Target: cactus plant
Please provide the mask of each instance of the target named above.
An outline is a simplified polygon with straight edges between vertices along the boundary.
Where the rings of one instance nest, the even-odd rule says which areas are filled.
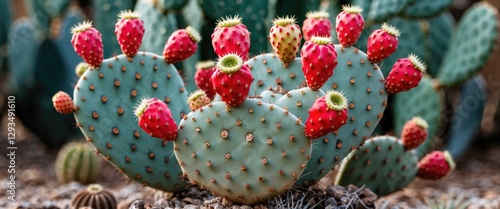
[[[117,204],[115,196],[109,191],[108,191],[98,184],[91,184],[85,189],[81,191],[72,198],[71,204],[71,208],[76,209],[87,207],[95,209],[117,209]]]
[[[86,184],[95,182],[97,176],[100,172],[101,166],[101,162],[97,155],[94,153],[94,149],[86,143],[78,141],[73,141],[75,142],[70,142],[65,145],[61,149],[58,153],[55,163],[55,172],[58,180],[62,183],[68,183],[74,181],[76,181],[82,184]]]

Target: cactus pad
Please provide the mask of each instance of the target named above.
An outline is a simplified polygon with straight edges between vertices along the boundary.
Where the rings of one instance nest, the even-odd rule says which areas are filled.
[[[446,12],[436,17],[431,19],[425,20],[423,24],[425,24],[428,29],[427,35],[426,39],[429,40],[426,42],[427,46],[427,55],[424,59],[428,67],[428,72],[431,76],[435,77],[438,73],[438,71],[443,60],[445,53],[449,49],[450,40],[449,40],[453,33],[454,21],[452,14],[450,12]]]
[[[486,65],[493,54],[493,52],[496,47],[499,35],[499,28],[498,13],[497,9],[486,2],[480,2],[469,8],[459,22],[455,33],[450,42],[450,47],[445,56],[440,70],[437,77],[441,85],[448,86],[463,82],[477,73]]]
[[[172,151],[172,144],[152,137],[147,134],[138,126],[133,110],[142,97],[154,97],[165,101],[171,110],[175,121],[179,122],[183,114],[188,112],[187,93],[184,89],[182,80],[174,66],[166,64],[161,56],[146,52],[140,52],[133,58],[127,58],[124,54],[104,60],[99,69],[89,68],[80,78],[74,92],[75,105],[78,109],[75,113],[77,124],[86,137],[108,161],[115,165],[120,171],[134,180],[157,189],[173,192],[183,189],[186,184],[181,177],[182,172]]]
[[[231,108],[222,102],[215,102],[196,111],[190,113],[179,123],[179,135],[174,144],[175,154],[183,170],[191,181],[211,191],[216,195],[227,198],[233,201],[248,204],[254,204],[271,198],[289,189],[302,173],[310,157],[311,151],[311,142],[305,136],[303,132],[304,126],[297,117],[280,107],[253,99],[247,99],[241,107]]]
[[[143,42],[140,49],[142,50],[160,54],[162,53],[166,42],[171,34],[178,28],[176,17],[174,13],[168,13],[164,14],[153,5],[149,2],[140,0],[136,4],[135,9],[141,14],[141,18],[144,22],[145,34],[144,32]]]
[[[403,16],[410,18],[429,18],[429,17],[437,15],[442,12],[451,7],[454,1],[452,0],[415,0],[410,6],[406,8],[402,15]]]
[[[359,186],[365,186],[379,195],[384,195],[389,194],[406,186],[415,178],[418,168],[417,166],[418,160],[417,156],[411,150],[406,152],[401,142],[397,138],[389,136],[379,136],[370,139],[358,150],[352,152],[344,159],[335,180],[335,184],[346,186],[352,184]]]
[[[415,116],[420,116],[429,124],[428,135],[425,142],[417,148],[417,154],[420,158],[422,157],[431,150],[433,140],[437,133],[440,126],[441,114],[444,109],[443,104],[444,102],[441,94],[434,88],[433,81],[428,76],[424,76],[418,86],[406,92],[402,92],[394,96],[394,100],[393,107],[394,105],[393,113],[396,135],[400,136],[402,128],[406,122]]]
[[[402,12],[413,0],[373,0],[370,7],[370,11],[368,13],[367,22],[371,22],[373,21],[377,22],[381,22],[385,21],[398,14]]]

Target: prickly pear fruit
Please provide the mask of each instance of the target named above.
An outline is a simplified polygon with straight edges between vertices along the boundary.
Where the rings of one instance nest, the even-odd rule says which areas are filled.
[[[338,63],[337,58],[337,54],[334,46],[331,42],[330,37],[319,37],[313,36],[310,40],[305,42],[300,53],[301,55],[302,70],[306,78],[307,85],[312,89],[316,90],[320,89],[333,74],[334,70]]]
[[[198,47],[197,44],[201,39],[201,37],[198,31],[190,26],[189,26],[184,29],[179,29],[172,33],[168,39],[164,48],[163,55],[166,62],[171,64],[183,61],[193,55],[196,51]]]
[[[394,64],[385,82],[386,91],[391,94],[397,93],[410,90],[418,85],[426,69],[425,65],[424,65],[416,55],[411,54],[406,58],[402,58],[397,60]]]
[[[216,69],[212,76],[212,83],[214,87],[216,92],[221,96],[222,101],[226,102],[229,106],[234,107],[242,106],[241,105],[245,100],[249,92],[253,77],[250,70],[248,65],[243,63],[243,59],[236,54],[229,54],[222,57],[217,64]]]
[[[278,18],[273,20],[273,25],[270,30],[270,34],[268,38],[272,46],[274,51],[282,62],[286,63],[290,62],[295,59],[301,43],[302,35],[300,27],[295,23],[297,19],[290,17],[285,17],[283,18]]]
[[[330,32],[331,34],[332,25],[328,17],[329,17],[329,13],[324,11],[312,11],[314,12],[309,12],[306,14],[306,18],[303,23],[302,28],[303,36],[306,41],[310,40],[312,36],[329,37],[331,36]]]
[[[212,75],[215,70],[216,63],[215,62],[210,60],[211,61],[206,61],[198,62],[195,67],[196,71],[194,76],[194,80],[196,85],[199,89],[204,90],[206,95],[211,100],[214,98],[216,93],[213,85],[211,79]]]
[[[63,114],[68,114],[72,113],[75,109],[75,107],[72,98],[66,93],[62,91],[60,91],[56,93],[52,98],[53,105],[57,112]]]
[[[356,42],[360,36],[362,31],[364,27],[365,22],[361,14],[363,10],[360,6],[343,5],[342,7],[343,11],[337,15],[336,20],[336,28],[337,38],[342,46],[349,47],[356,43]]]
[[[396,51],[398,44],[398,37],[400,33],[398,29],[393,26],[383,22],[381,30],[380,28],[372,32],[368,39],[367,48],[367,53],[369,61],[373,63],[377,63],[388,57]]]
[[[410,150],[415,148],[417,147],[424,142],[427,137],[428,133],[427,128],[428,130],[428,123],[422,118],[417,116],[406,122],[402,130],[401,138],[402,142],[403,145],[406,150]]]
[[[191,111],[195,111],[201,108],[206,105],[210,104],[211,100],[205,93],[205,91],[201,90],[197,90],[190,94],[190,95],[188,98],[188,103],[191,110]]]
[[[156,98],[145,98],[140,102],[139,106],[135,109],[134,113],[138,118],[138,122],[140,127],[147,133],[154,137],[162,139],[166,141],[172,141],[176,139],[178,132],[177,125],[172,116],[172,112],[164,102],[159,100]]]
[[[89,67],[90,65],[84,62],[80,62],[75,68],[75,72],[78,77],[81,77]]]
[[[442,178],[447,175],[449,171],[455,169],[455,163],[452,157],[448,151],[440,152],[442,151],[433,151],[422,158],[418,164],[418,169],[417,176],[423,179],[430,180],[438,180]]]
[[[215,29],[211,36],[212,41],[212,45],[216,54],[220,57],[231,53],[236,54],[243,58],[245,60],[249,59],[248,58],[250,47],[250,34],[246,26],[240,21],[243,19],[236,15],[237,16],[224,18],[218,21]]]
[[[115,25],[115,33],[117,37],[117,40],[123,53],[129,57],[133,57],[138,52],[141,45],[145,30],[143,20],[139,19],[140,15],[138,12],[129,10],[127,11],[123,11],[118,14],[119,19]]]
[[[102,36],[100,32],[96,29],[92,27],[92,22],[88,21],[85,21],[78,24],[71,29],[72,37],[71,42],[76,53],[88,64],[93,67],[97,67],[101,65],[103,58],[103,51]]]
[[[307,138],[311,139],[315,139],[321,137],[330,133],[336,131],[345,124],[346,124],[348,116],[347,105],[347,100],[341,93],[334,91],[329,91],[326,95],[319,98],[315,101],[313,105],[309,110],[309,116],[306,121],[305,128],[305,134]]]

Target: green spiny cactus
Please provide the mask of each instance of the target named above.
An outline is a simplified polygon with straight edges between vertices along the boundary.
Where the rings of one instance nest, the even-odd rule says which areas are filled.
[[[101,166],[101,162],[97,155],[94,152],[94,150],[88,143],[75,141],[66,144],[59,152],[56,159],[55,164],[55,172],[59,182],[64,183],[68,183],[74,181],[76,181],[82,184],[86,184],[95,182],[96,178],[100,172]]]
[[[311,142],[305,136],[303,132],[304,126],[297,117],[280,107],[253,99],[247,99],[240,108],[231,108],[223,102],[215,102],[187,115],[179,124],[179,135],[174,143],[174,151],[184,172],[193,183],[199,184],[211,191],[216,195],[246,204],[254,204],[280,194],[289,189],[300,176],[306,166],[311,154]]]
[[[284,93],[287,93],[283,90],[279,90],[270,89],[266,90],[265,90],[259,94],[256,98],[264,102],[271,104],[273,104],[282,97]],[[281,105],[280,107],[282,107]]]
[[[82,11],[78,9],[74,8],[70,8],[66,14],[64,21],[61,27],[61,31],[56,43],[58,50],[63,55],[62,58],[65,65],[64,69],[70,70],[75,68],[82,60],[74,51],[73,47],[70,42],[72,37],[71,34],[71,27],[84,20],[84,15]],[[73,79],[68,81],[74,81]]]
[[[416,154],[421,158],[433,148],[433,141],[440,127],[441,115],[444,108],[444,100],[440,91],[436,90],[432,80],[428,76],[424,76],[418,86],[406,92],[399,93],[394,96],[393,107],[393,120],[395,125],[396,135],[400,135],[404,124],[414,116],[421,116],[429,125],[428,136],[425,142],[416,149]]]
[[[180,10],[188,3],[188,0],[156,0],[155,2],[154,0],[155,7],[162,10],[164,14],[165,13],[166,13],[170,11],[170,10],[173,12]]]
[[[402,16],[409,18],[428,18],[437,15],[451,7],[454,1],[452,0],[415,0],[403,11]]]
[[[450,12],[444,12],[444,13],[436,17],[424,21],[424,25],[426,33],[426,40],[427,56],[423,57],[428,66],[428,74],[434,77],[437,75],[439,69],[445,54],[444,51],[448,50],[450,44],[449,40],[453,33],[454,19]]]
[[[475,5],[468,10],[460,20],[450,43],[450,47],[445,56],[440,70],[436,77],[439,81],[440,85],[445,86],[449,86],[454,84],[461,83],[484,68],[494,51],[498,41],[499,28],[498,13],[497,9],[486,2],[482,2]]]
[[[410,5],[413,0],[373,0],[370,7],[370,12],[369,10],[368,15],[366,18],[368,25],[375,22],[383,22],[400,13],[406,8]]]
[[[177,191],[182,189],[186,184],[180,176],[181,171],[176,160],[171,154],[172,144],[151,137],[142,130],[134,119],[133,108],[142,97],[154,97],[163,100],[170,106],[175,120],[179,122],[183,114],[188,112],[187,99],[187,93],[184,88],[182,79],[173,65],[166,64],[161,56],[147,52],[139,52],[134,58],[128,58],[123,54],[104,60],[100,68],[94,69],[89,69],[82,75],[75,88],[74,95],[75,105],[80,109],[75,112],[77,125],[85,135],[88,141],[92,142],[102,155],[130,178],[155,188],[167,191]]]
[[[380,195],[385,195],[401,189],[407,186],[416,176],[418,168],[417,165],[419,159],[412,150],[405,150],[400,140],[394,137],[388,136],[378,136],[367,140],[361,148],[350,153],[343,161],[335,180],[335,184],[346,186],[352,184],[359,186],[364,186],[370,189]]]
[[[71,202],[71,208],[78,209],[87,207],[95,209],[117,209],[117,204],[116,199],[113,194],[109,191],[104,189],[101,185],[97,184],[92,184],[88,186],[88,187],[77,194],[73,198]]]

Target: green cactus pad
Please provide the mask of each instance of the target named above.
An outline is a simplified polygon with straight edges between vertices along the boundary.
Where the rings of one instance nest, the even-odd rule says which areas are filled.
[[[343,47],[339,45],[335,45],[338,63],[333,75],[321,89],[325,92],[332,90],[344,93],[348,104],[348,114],[349,118],[346,124],[340,128],[336,134],[337,139],[331,139],[336,141],[338,147],[340,147],[335,155],[342,159],[352,150],[362,144],[364,140],[368,139],[371,134],[383,116],[387,103],[387,94],[385,91],[384,78],[381,71],[376,64],[374,65],[369,62],[365,53],[353,47]]]
[[[211,191],[216,195],[227,198],[233,201],[251,205],[268,199],[278,195],[289,189],[302,173],[311,155],[311,142],[305,136],[303,132],[304,126],[297,117],[280,107],[253,99],[247,99],[240,108],[231,108],[222,102],[215,102],[196,111],[189,113],[179,124],[179,135],[174,144],[175,154],[183,170],[191,181]]]
[[[133,180],[157,189],[172,192],[182,190],[187,183],[181,178],[182,172],[172,151],[172,143],[167,143],[150,136],[139,127],[133,112],[141,98],[154,97],[166,102],[172,112],[174,120],[178,123],[184,113],[189,112],[187,102],[187,93],[184,89],[182,80],[173,65],[166,64],[161,56],[146,52],[140,52],[133,58],[127,58],[124,54],[104,60],[100,69],[88,69],[80,78],[74,92],[75,105],[78,109],[75,113],[77,124],[86,137],[108,161]]]
[[[339,156],[337,150],[341,148],[336,145],[343,142],[336,141],[337,137],[332,133],[320,138],[312,140],[313,146],[311,157],[302,175],[295,185],[300,186],[307,186],[317,182],[333,168],[336,164],[340,162],[342,156]],[[308,87],[297,89],[289,92],[278,100],[275,104],[289,111],[300,119],[304,124],[309,116],[308,111],[313,105],[316,99],[326,94],[321,90],[314,91]]]
[[[382,22],[387,20],[391,18],[396,15],[400,14],[413,0],[373,0],[370,7],[370,11],[368,13],[366,20],[368,23],[375,22]]]
[[[145,31],[142,44],[140,49],[146,51],[152,52],[158,54],[162,54],[164,49],[165,44],[171,34],[178,28],[177,23],[176,17],[174,13],[163,14],[160,10],[156,9],[154,5],[145,1],[137,1],[135,8],[141,15],[141,19],[143,20],[144,24]]]
[[[280,93],[276,93],[273,91],[269,90],[265,90],[259,95],[258,95],[257,99],[264,102],[271,104],[273,104],[284,95]]]
[[[424,20],[423,24],[429,29],[426,33],[427,56],[424,58],[428,68],[427,73],[434,77],[437,75],[437,74],[445,54],[449,47],[450,41],[450,37],[452,37],[454,24],[454,20],[452,15],[450,12],[446,12],[432,19]]]
[[[405,9],[402,15],[402,16],[410,18],[428,18],[437,15],[451,7],[454,1],[452,0],[415,0],[410,6]]]
[[[469,8],[459,22],[455,32],[451,40],[449,49],[445,56],[437,77],[441,86],[448,86],[463,82],[477,73],[487,64],[489,59],[491,58],[496,47],[499,35],[499,28],[498,13],[497,9],[486,2],[480,2]]]
[[[405,151],[403,145],[397,138],[390,136],[380,136],[369,139],[359,150],[351,152],[343,161],[335,180],[335,184],[345,186],[353,184],[359,187],[364,186],[370,189],[379,195],[386,195],[406,187],[415,177],[418,169],[417,165],[418,159],[416,155],[411,151]]]
[[[387,76],[391,70],[394,63],[399,59],[408,57],[409,54],[414,54],[420,57],[425,58],[426,52],[425,37],[425,33],[421,24],[419,20],[410,20],[397,17],[390,20],[389,23],[394,26],[400,31],[400,35],[398,38],[399,42],[396,51],[390,56],[382,61],[381,68],[384,76]]]
[[[296,59],[286,64],[281,61],[276,54],[264,54],[251,58],[245,63],[248,64],[254,77],[254,81],[250,89],[250,94],[259,94],[270,87],[275,88],[276,86],[280,86],[287,91],[295,89],[305,85],[305,79],[304,75],[302,71],[302,66],[300,58],[296,58]]]
[[[396,135],[400,136],[404,125],[407,121],[412,119],[415,116],[420,116],[429,124],[427,140],[417,148],[417,155],[421,158],[431,150],[433,145],[433,140],[437,133],[440,127],[441,114],[444,109],[443,104],[444,102],[441,93],[434,88],[433,82],[428,76],[424,76],[418,86],[406,92],[399,93],[394,96],[393,111],[393,120],[395,125],[394,130],[395,128]]]
[[[156,0],[158,1],[153,1],[155,2],[155,6],[164,13],[170,12],[174,12],[177,10],[181,10],[188,2],[188,0]]]

